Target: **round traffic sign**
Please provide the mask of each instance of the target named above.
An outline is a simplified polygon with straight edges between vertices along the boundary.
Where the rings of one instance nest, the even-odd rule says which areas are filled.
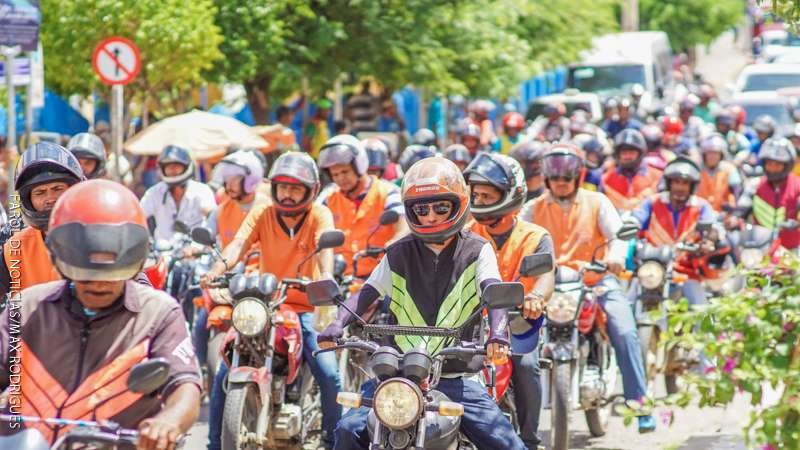
[[[93,53],[92,62],[94,70],[103,83],[110,85],[124,85],[130,83],[138,74],[141,69],[141,61],[138,47],[131,40],[121,37],[111,37],[100,42],[95,48]]]

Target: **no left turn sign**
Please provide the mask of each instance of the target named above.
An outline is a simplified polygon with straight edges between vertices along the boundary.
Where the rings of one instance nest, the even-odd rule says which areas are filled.
[[[133,42],[125,38],[119,37],[111,37],[100,42],[95,48],[93,54],[92,62],[94,70],[103,83],[110,85],[125,85],[133,81],[141,69],[141,62],[139,50]]]

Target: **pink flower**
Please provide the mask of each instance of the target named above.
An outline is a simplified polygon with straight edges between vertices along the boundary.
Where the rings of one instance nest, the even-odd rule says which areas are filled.
[[[716,367],[712,365],[708,365],[710,366],[705,367],[704,371],[704,375],[707,375],[716,371]]]
[[[744,335],[742,332],[738,331],[736,331],[735,333],[734,331],[733,337],[734,341],[741,341],[744,339]]]
[[[735,358],[728,357],[722,369],[723,371],[724,372],[730,374],[737,365],[738,364],[738,360],[739,359]]]
[[[777,450],[777,448],[771,444],[768,444],[761,447],[761,450]]]
[[[790,332],[794,330],[796,325],[794,322],[789,322],[785,324],[784,323],[783,330],[786,332]]]

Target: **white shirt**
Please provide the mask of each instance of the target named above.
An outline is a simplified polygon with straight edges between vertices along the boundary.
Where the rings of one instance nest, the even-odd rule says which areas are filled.
[[[146,191],[140,202],[146,217],[155,217],[156,227],[154,234],[155,240],[169,240],[174,236],[173,225],[178,220],[184,222],[190,229],[202,224],[205,217],[205,211],[209,211],[216,207],[216,202],[214,194],[210,187],[206,185],[193,180],[189,180],[179,206],[175,204],[174,198],[169,191],[169,187],[165,182],[161,181]]]

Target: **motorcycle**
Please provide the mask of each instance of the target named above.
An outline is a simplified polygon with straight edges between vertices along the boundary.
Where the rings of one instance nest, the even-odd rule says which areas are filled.
[[[79,420],[0,414],[0,421],[12,423],[41,424],[47,427],[62,430],[61,434],[52,446],[36,428],[29,428],[12,435],[0,437],[0,448],[9,449],[44,450],[69,450],[74,448],[87,449],[108,449],[133,450],[137,447],[139,434],[137,430],[124,429],[118,424],[111,421]],[[161,388],[167,381],[169,374],[169,364],[164,358],[155,358],[140,363],[131,368],[127,381],[127,391],[116,393],[97,403],[94,408],[93,419],[99,407],[118,396],[130,393],[149,395]],[[185,435],[179,439],[178,448],[182,447]]]
[[[224,406],[221,442],[224,449],[289,447],[300,448],[314,424],[321,420],[318,392],[308,365],[302,359],[302,332],[299,317],[292,309],[283,307],[288,289],[305,290],[308,280],[284,278],[279,284],[272,274],[236,274],[227,281],[224,276],[211,281],[211,286],[218,288],[228,287],[233,303],[231,321],[232,327],[225,336],[221,348],[223,361],[230,369],[226,383],[227,394]],[[340,246],[344,241],[343,232],[336,230],[323,232],[318,241],[317,248],[298,265],[298,269],[309,259],[323,250]],[[212,247],[216,242],[209,229],[197,227],[192,232],[194,241]]]
[[[387,336],[406,335],[443,338],[442,350],[432,355],[423,347],[416,347],[402,354],[394,347],[380,345],[370,340],[353,337],[338,340],[337,345],[317,352],[333,351],[344,348],[369,354],[369,365],[379,383],[371,399],[354,392],[340,392],[336,401],[348,408],[370,407],[368,426],[372,449],[456,449],[473,448],[464,436],[459,433],[460,417],[463,413],[463,405],[450,401],[448,397],[435,389],[440,379],[443,365],[446,360],[457,359],[468,365],[476,358],[486,354],[484,349],[454,345],[461,337],[464,330],[460,328],[426,327],[369,324],[355,314],[367,335]],[[481,301],[485,308],[508,308],[520,306],[523,299],[522,283],[496,283],[485,287]],[[308,284],[309,301],[316,306],[336,304],[346,308],[337,285],[333,280],[321,280]],[[471,323],[483,310],[479,309],[463,323]]]
[[[577,271],[565,266],[559,266],[556,275],[555,291],[547,305],[543,344],[541,350],[543,389],[543,404],[550,406],[552,426],[552,449],[565,450],[569,447],[569,430],[571,409],[576,405],[583,410],[591,436],[599,437],[605,434],[612,398],[617,378],[617,366],[613,350],[606,331],[606,316],[597,300],[606,288],[597,285],[608,268],[595,259],[597,252],[608,244],[610,240],[593,250],[592,262]],[[639,231],[638,225],[626,224],[616,234],[615,239],[626,240],[634,239]]]

